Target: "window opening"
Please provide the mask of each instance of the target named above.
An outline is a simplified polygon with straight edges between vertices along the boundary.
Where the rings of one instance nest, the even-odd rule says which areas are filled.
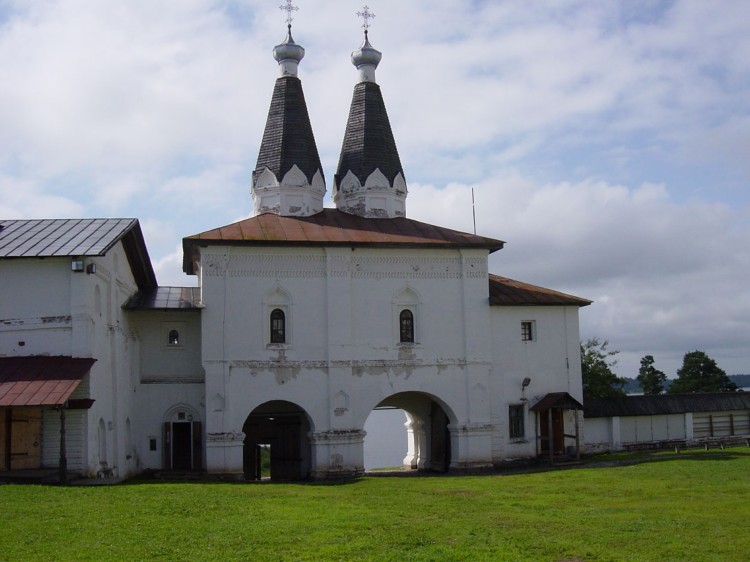
[[[286,343],[285,315],[282,310],[277,308],[272,311],[270,317],[270,339],[271,343]]]
[[[520,439],[525,437],[525,430],[524,423],[525,413],[523,405],[509,405],[509,434],[510,438]]]
[[[414,335],[414,320],[412,311],[408,310],[401,310],[399,319],[400,327],[400,342],[405,343],[414,343],[415,340]]]
[[[169,331],[168,340],[168,344],[174,346],[179,345],[180,340],[179,331],[174,329],[173,329]]]
[[[523,321],[521,324],[522,337],[522,341],[533,341],[534,337],[533,321]]]

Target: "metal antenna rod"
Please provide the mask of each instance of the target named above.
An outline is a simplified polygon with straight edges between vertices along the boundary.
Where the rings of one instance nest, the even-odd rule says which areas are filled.
[[[474,189],[472,186],[471,190],[472,198],[472,208],[473,220],[474,234],[476,235],[477,232],[476,227],[476,217],[475,206],[474,193]]]

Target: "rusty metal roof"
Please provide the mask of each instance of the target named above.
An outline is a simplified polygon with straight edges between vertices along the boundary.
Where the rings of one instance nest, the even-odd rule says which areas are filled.
[[[122,308],[128,310],[193,310],[200,309],[199,305],[200,301],[200,289],[196,287],[158,287],[156,288],[139,291],[134,295],[124,304]]]
[[[0,357],[0,407],[35,406],[59,405],[65,402],[94,364],[97,359],[85,358],[74,358],[67,356],[27,356],[25,357]]]
[[[555,306],[566,305],[582,307],[590,305],[592,301],[571,295],[496,275],[489,274],[490,306]]]
[[[585,400],[584,416],[588,418],[641,416],[672,414],[683,414],[687,412],[697,412],[750,410],[750,392],[729,392],[725,393],[664,394],[591,399]]]
[[[192,275],[198,247],[212,245],[279,246],[309,246],[430,248],[485,248],[491,253],[500,249],[505,245],[502,241],[453,230],[402,217],[385,219],[365,218],[349,214],[339,210],[330,208],[308,217],[292,217],[266,213],[232,224],[184,238],[183,243],[183,270]]]
[[[530,408],[531,411],[539,412],[548,410],[552,408],[557,409],[582,409],[583,405],[574,398],[568,392],[556,392],[554,393],[549,393],[543,397]]]
[[[157,286],[156,279],[138,220],[125,218],[114,219],[46,219],[0,220],[0,258],[31,258],[104,256],[117,242],[122,241],[133,275],[140,288]]]

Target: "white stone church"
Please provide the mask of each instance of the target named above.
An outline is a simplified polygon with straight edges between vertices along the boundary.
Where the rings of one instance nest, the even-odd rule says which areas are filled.
[[[512,460],[577,453],[582,442],[581,385],[578,310],[591,301],[488,273],[488,255],[503,248],[501,241],[411,220],[406,215],[407,184],[375,72],[382,55],[366,39],[351,58],[359,73],[332,187],[333,208],[323,208],[326,183],[297,70],[305,50],[291,39],[291,25],[285,41],[273,50],[280,67],[252,181],[253,214],[249,219],[183,238],[184,272],[198,278],[197,288],[159,287],[137,219],[0,220],[0,474],[49,469],[67,475],[121,478],[149,470],[206,472],[253,480],[260,476],[259,448],[270,446],[272,479],[351,478],[363,473],[364,423],[375,408],[396,407],[406,412],[408,441],[403,468],[451,472],[490,468]]]

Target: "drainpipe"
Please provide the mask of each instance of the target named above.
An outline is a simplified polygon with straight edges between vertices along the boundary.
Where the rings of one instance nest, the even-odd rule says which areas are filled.
[[[65,405],[59,405],[60,413],[60,448],[59,471],[59,483],[64,486],[67,482],[67,466],[66,445],[65,432],[66,434],[65,423]]]

